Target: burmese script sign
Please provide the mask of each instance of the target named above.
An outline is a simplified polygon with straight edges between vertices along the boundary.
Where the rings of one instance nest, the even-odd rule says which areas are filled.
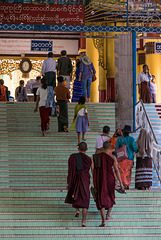
[[[22,24],[20,23],[27,24],[32,24],[59,25],[64,25],[62,24],[71,25],[83,25],[84,23],[84,6],[82,5],[59,5],[55,4],[51,5],[45,4],[23,4],[1,3],[0,6],[0,24]]]
[[[157,54],[161,54],[161,42],[155,42],[155,53]]]
[[[42,54],[40,53],[47,54],[50,50],[55,54],[60,54],[61,50],[65,49],[69,55],[77,55],[78,53],[78,47],[79,43],[78,40],[69,40],[57,39],[50,41],[52,40],[43,40],[23,39],[10,39],[0,38],[0,54],[9,55],[15,55],[19,54],[19,55],[28,53],[29,54]]]
[[[41,40],[31,40],[31,51],[36,51],[40,52],[38,51],[43,52],[44,50],[44,52],[48,51],[46,52],[52,52],[53,50],[53,41],[49,41],[43,40],[45,41]]]

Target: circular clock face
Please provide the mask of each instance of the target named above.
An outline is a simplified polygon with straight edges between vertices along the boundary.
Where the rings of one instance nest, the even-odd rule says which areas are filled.
[[[29,73],[31,71],[32,67],[31,61],[28,59],[23,59],[20,64],[20,70],[24,73]]]
[[[26,60],[24,63],[23,61],[22,67],[24,71],[28,71],[28,70],[30,66],[28,62]]]

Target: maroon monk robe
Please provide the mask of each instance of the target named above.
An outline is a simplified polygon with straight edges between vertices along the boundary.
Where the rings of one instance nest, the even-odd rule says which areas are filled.
[[[140,96],[143,101],[143,103],[152,103],[151,93],[150,90],[149,83],[147,82],[141,82],[141,96]]]
[[[67,176],[68,192],[65,201],[65,203],[73,204],[71,205],[75,208],[87,208],[88,210],[90,198],[90,192],[89,188],[90,182],[90,176],[89,172],[91,165],[92,162],[90,158],[85,154],[81,153],[81,155],[83,166],[83,170],[78,170],[77,171],[75,154],[72,154],[69,159],[68,162],[68,178]]]
[[[97,191],[96,196],[96,201],[97,209],[100,210],[103,208],[112,208],[115,203],[115,179],[113,171],[113,166],[114,160],[110,156],[105,153],[100,153],[101,164],[101,168],[94,168],[94,172],[93,177],[94,187],[95,187]]]

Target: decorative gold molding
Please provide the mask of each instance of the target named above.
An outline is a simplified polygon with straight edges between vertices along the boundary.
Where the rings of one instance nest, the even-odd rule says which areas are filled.
[[[106,51],[106,44],[103,43],[105,43],[103,38],[92,38],[94,46],[98,51],[99,55],[99,65],[105,70],[107,70],[107,66],[105,56],[104,58],[104,54]],[[106,33],[104,32],[89,32],[85,34],[92,36],[90,35],[95,36],[106,36]],[[96,25],[105,26],[105,23],[101,23],[93,24],[95,23],[91,23],[87,25],[92,25],[92,26]]]
[[[21,58],[20,60],[10,59],[4,59],[0,60],[0,75],[4,75],[6,74],[10,76],[10,79],[12,75],[11,74],[13,71],[20,70],[20,64]],[[32,70],[38,71],[39,73],[41,72],[41,68],[43,60],[31,60],[32,64]]]

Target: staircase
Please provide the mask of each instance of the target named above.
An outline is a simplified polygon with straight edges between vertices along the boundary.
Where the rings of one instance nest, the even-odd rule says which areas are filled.
[[[34,103],[21,103],[9,104],[1,103],[0,106],[0,239],[11,240],[15,239],[38,240],[50,240],[54,239],[65,240],[76,239],[80,240],[85,239],[96,239],[103,240],[107,238],[111,240],[140,240],[144,239],[153,240],[157,240],[161,239],[161,194],[159,190],[144,191],[138,191],[134,189],[134,171],[133,171],[131,188],[126,195],[122,194],[116,193],[116,204],[112,211],[113,220],[107,222],[106,227],[102,228],[97,227],[101,221],[101,217],[96,208],[95,203],[91,196],[90,206],[87,218],[87,228],[81,228],[81,217],[75,220],[74,211],[71,206],[64,203],[66,192],[67,162],[69,155],[77,151],[77,140],[75,132],[61,133],[57,133],[57,118],[51,118],[50,129],[46,134],[45,138],[41,137],[39,113],[33,113],[34,107]],[[114,104],[94,104],[90,103],[88,106],[90,123],[90,127],[86,135],[88,147],[87,155],[91,156],[94,152],[95,140],[102,130],[103,125],[110,125],[112,136],[115,126],[115,115]],[[74,104],[69,104],[69,121],[71,124],[74,114]]]
[[[154,132],[159,145],[161,145],[161,104],[145,104],[145,108],[151,124],[153,128],[153,130]],[[154,170],[153,175],[153,188],[159,188],[160,190],[161,184],[159,180],[158,182],[157,174]],[[160,176],[161,174],[161,169],[160,171]],[[160,162],[160,166],[161,168],[161,164]]]
[[[154,131],[158,142],[160,146],[161,144],[161,104],[145,104],[145,108],[147,112],[149,118]]]

